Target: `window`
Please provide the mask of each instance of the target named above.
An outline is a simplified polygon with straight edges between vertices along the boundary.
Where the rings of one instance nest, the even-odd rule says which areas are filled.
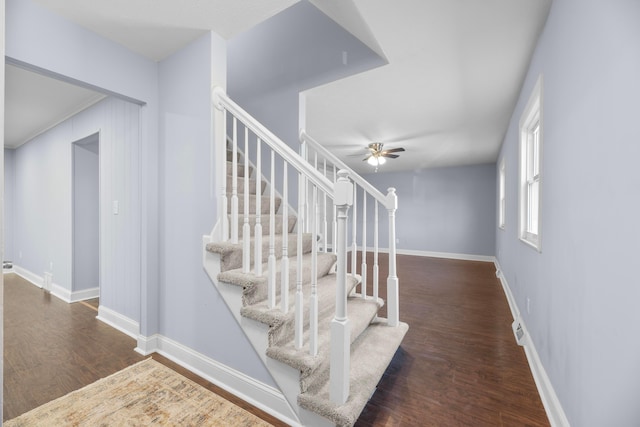
[[[500,163],[499,170],[499,197],[498,204],[499,202],[498,211],[498,225],[501,229],[505,229],[506,203],[505,201],[506,181],[505,162],[504,157]]]
[[[520,120],[520,221],[519,228],[521,240],[533,246],[539,251],[541,250],[540,228],[541,220],[540,216],[541,208],[541,167],[543,136],[542,103],[542,76],[540,76],[535,86],[532,94]]]

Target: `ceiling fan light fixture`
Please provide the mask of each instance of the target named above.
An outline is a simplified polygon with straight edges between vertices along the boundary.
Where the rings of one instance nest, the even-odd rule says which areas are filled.
[[[371,165],[372,166],[378,166],[378,159],[377,157],[372,155],[368,158],[367,163]]]
[[[381,156],[378,156],[378,164],[381,165],[385,164],[386,162],[386,158]]]

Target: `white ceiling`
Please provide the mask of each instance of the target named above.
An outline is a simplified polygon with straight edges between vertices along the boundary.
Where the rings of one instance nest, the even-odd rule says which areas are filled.
[[[386,142],[386,147],[402,146],[408,150],[397,159],[386,163],[380,170],[409,170],[417,168],[491,162],[495,161],[536,41],[546,18],[552,0],[398,0],[311,0],[311,2],[388,61],[388,65],[307,91],[307,132],[361,172],[371,172],[359,156],[370,141]],[[33,0],[64,16],[153,60],[161,60],[209,29],[228,39],[297,2],[297,0],[135,0]]]
[[[67,83],[57,80],[7,64],[5,70],[6,87],[5,92],[5,148],[16,148],[38,135],[104,98],[104,95]]]

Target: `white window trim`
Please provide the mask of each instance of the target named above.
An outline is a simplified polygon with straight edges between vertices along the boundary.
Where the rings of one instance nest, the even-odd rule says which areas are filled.
[[[506,227],[506,173],[505,160],[503,157],[499,164],[498,175],[498,227],[504,231]]]
[[[542,194],[542,178],[543,140],[543,117],[542,94],[543,80],[542,75],[540,75],[533,89],[527,104],[521,116],[519,127],[520,134],[519,147],[520,154],[519,207],[519,237],[521,241],[531,246],[541,253],[541,242],[542,220],[541,216]],[[527,211],[528,207],[526,186],[528,185],[527,178],[527,154],[526,150],[528,138],[532,131],[538,125],[539,142],[538,149],[539,172],[536,177],[538,182],[538,196],[537,217],[538,221],[537,234],[528,232],[527,229]]]

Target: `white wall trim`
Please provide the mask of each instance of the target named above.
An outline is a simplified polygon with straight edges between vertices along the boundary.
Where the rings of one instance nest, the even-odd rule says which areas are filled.
[[[500,280],[506,296],[510,308],[515,321],[518,317],[525,330],[523,347],[537,388],[547,415],[552,426],[556,427],[570,427],[569,422],[538,354],[524,321],[520,316],[520,311],[515,300],[497,259],[495,259],[496,271],[496,275]]]
[[[469,254],[465,254],[442,252],[427,251],[404,249],[397,249],[396,252],[399,255],[406,255],[439,258],[474,261],[494,262],[495,258],[494,256],[479,255]],[[378,253],[389,253],[388,248],[378,248]],[[375,248],[371,247],[367,247],[367,252],[373,252]],[[348,247],[347,253],[351,251]]]
[[[137,339],[139,335],[139,323],[115,311],[101,305],[98,307],[98,314],[97,319],[133,338]]]
[[[161,335],[156,334],[150,337],[138,336],[138,352],[145,355],[156,352],[164,356],[199,376],[218,386],[271,415],[292,426],[302,426],[291,411],[290,407],[283,394],[277,389],[256,380],[243,373],[218,362],[179,343]]]
[[[99,297],[99,288],[97,287],[73,292],[55,283],[52,283],[51,288],[51,294],[65,302],[71,303]],[[43,288],[44,284],[44,277],[38,275],[20,266],[14,265],[12,270],[7,271],[4,273],[15,273],[39,288]]]

